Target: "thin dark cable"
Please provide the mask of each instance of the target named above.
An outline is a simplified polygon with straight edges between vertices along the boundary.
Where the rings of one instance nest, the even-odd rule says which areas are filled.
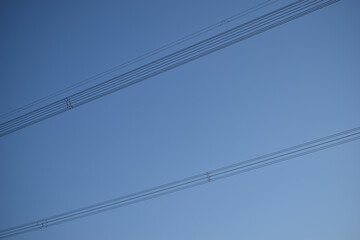
[[[71,96],[68,98],[73,98],[77,95],[83,93],[81,92],[79,93]],[[110,81],[107,81],[99,85],[101,86],[107,83],[108,82]],[[86,90],[84,91],[86,91],[90,90],[88,89]],[[73,102],[74,100],[74,99],[72,100]],[[7,127],[6,125],[5,127]],[[125,75],[126,75],[126,74],[125,73]],[[95,85],[95,87],[96,87],[96,86]],[[91,89],[91,88],[90,87],[90,89]],[[75,99],[75,100],[76,100],[77,99]],[[25,118],[25,120],[26,120],[26,119]]]
[[[183,55],[177,56],[175,56],[179,58],[173,60],[162,62],[161,63],[161,64],[154,67],[149,70],[145,69],[145,72],[142,66],[141,71],[134,76],[131,76],[130,79],[124,79],[124,81],[120,80],[122,81],[120,83],[127,82],[137,78],[139,74],[140,75],[149,73],[153,73],[156,74],[152,71],[157,70],[162,70],[164,66],[173,64],[174,63],[179,62],[179,64],[183,64],[180,60],[186,59],[186,58],[195,54],[203,52],[208,49],[214,46],[219,45],[223,42],[227,42],[225,41],[230,39],[227,37],[223,40],[221,39],[219,43],[219,41],[215,41],[215,43],[211,43],[210,45],[201,46],[200,48],[190,52]],[[106,93],[108,89],[111,90],[116,87],[119,83],[110,81],[104,84],[100,84],[93,87],[101,87],[94,90],[92,90],[94,95],[99,94],[95,91],[102,91]],[[79,94],[75,94],[77,95],[70,96],[74,101],[75,102],[79,100]],[[80,96],[80,99],[88,97],[89,95],[85,94],[87,95]],[[249,31],[245,31],[245,33],[257,28],[255,28],[251,27]],[[87,89],[82,92],[82,93],[86,92],[87,93],[91,89]],[[239,35],[238,33],[233,37],[237,37]],[[124,76],[118,76],[120,77],[116,77],[116,78],[120,78]],[[264,24],[259,25],[263,27]],[[198,58],[197,55],[196,58]],[[185,61],[188,62],[188,60]],[[90,94],[91,96],[91,91]]]
[[[109,82],[110,82],[115,79],[119,77],[115,77],[115,78],[109,80],[104,82],[104,83],[99,84],[95,86],[85,90],[85,91],[89,91],[91,89],[95,88],[99,85],[102,86]],[[122,75],[120,76],[125,76],[130,74],[136,70],[138,70],[136,69],[134,70],[133,70],[129,72]],[[69,97],[70,98],[72,98],[76,96],[77,95],[81,94],[83,91],[76,94]],[[141,69],[148,66],[150,64],[148,64],[142,67],[140,67]],[[175,53],[181,52],[181,50],[177,52]],[[12,120],[7,121],[9,122],[12,121]],[[159,62],[159,60],[157,61],[155,62]],[[18,120],[16,119],[12,119],[14,120]],[[23,116],[18,117],[20,118]],[[185,50],[187,49],[182,49]],[[173,55],[175,54],[170,54]],[[163,59],[159,59],[161,60]]]
[[[0,238],[4,238],[47,227],[106,211],[136,203],[182,190],[202,184],[256,169],[302,156],[340,145],[360,139],[360,127],[352,129],[335,134],[305,143],[301,144],[269,154],[225,167],[216,169],[203,174],[199,174],[194,176],[146,190],[115,199],[68,212],[26,224],[6,229],[0,231]]]
[[[318,144],[320,142],[328,142],[329,139],[332,139],[337,137],[341,137],[340,139],[344,138],[342,135],[351,134],[347,136],[353,136],[355,135],[350,133],[355,133],[360,131],[360,127],[359,127],[341,132],[325,137],[308,142],[278,151],[258,157],[245,161],[228,166],[208,172],[213,175],[215,172],[222,171],[226,170],[230,168],[235,168],[241,165],[267,158],[270,160],[275,159],[273,158],[283,157],[290,154],[296,153],[298,151],[291,151],[297,149],[304,147],[303,150],[307,150],[308,149],[313,148],[314,144]],[[82,211],[87,209],[96,207],[100,205],[103,205],[137,195],[163,188],[180,183],[180,182],[187,181],[203,177],[203,174],[199,174],[179,181],[173,182],[163,185],[129,195],[119,198],[113,199],[93,205],[81,209],[77,209],[77,210],[64,213],[66,215],[74,213],[76,211]],[[60,217],[59,215],[55,216],[50,217],[52,218]],[[31,223],[34,224],[38,224],[38,221]],[[5,229],[8,230],[10,229]]]
[[[61,220],[65,218],[70,218],[70,219],[74,216],[80,215],[91,211],[95,211],[116,205],[120,204],[124,202],[130,201],[150,195],[169,190],[189,184],[197,182],[200,180],[207,180],[205,175],[195,178],[193,176],[191,180],[187,180],[187,182],[183,183],[184,179],[177,184],[170,186],[165,187],[165,188],[150,192],[151,193],[146,193],[123,200],[110,203],[103,205],[98,204],[95,208],[93,208],[80,211],[78,209],[71,214],[66,216],[63,216],[59,219]],[[217,170],[219,169],[207,172],[213,177],[214,177],[236,171],[243,168],[274,160],[278,158],[282,158],[295,153],[311,151],[309,150],[311,149],[342,140],[351,137],[359,136],[360,132],[359,132],[345,136],[309,147],[284,154],[266,159],[257,162],[251,163],[245,162],[241,162],[241,166],[231,169],[227,168],[227,170],[221,170],[223,171]],[[360,137],[356,137],[355,140]],[[298,155],[301,156],[303,155]]]
[[[330,144],[329,146],[333,146],[329,143],[337,142],[341,142],[343,141],[347,142],[348,141],[343,139],[347,139],[350,137],[354,137],[350,139],[352,139],[356,140],[360,137],[358,135],[360,134],[358,131],[357,133],[351,134],[346,136],[340,137],[334,140],[332,140],[312,146],[297,150],[290,153],[284,154],[266,159],[253,163],[251,163],[244,166],[252,166],[256,164],[262,163],[274,160],[278,158],[287,157],[285,156],[292,154],[296,154],[293,156],[303,156],[303,152],[302,154],[301,152],[315,151],[313,150],[309,150],[318,147],[320,148],[314,150],[318,152],[318,149],[322,150],[323,149],[322,145]],[[243,168],[243,166],[239,166],[234,168],[227,167],[227,171],[226,169],[221,170],[217,169],[210,172],[212,176],[217,177],[215,176],[226,174]],[[324,149],[329,148],[326,145]],[[338,143],[333,143],[336,144]]]
[[[172,60],[172,58],[176,59],[182,56],[187,56],[188,52],[192,53],[193,49],[197,53],[197,47],[203,47],[203,44],[207,44],[211,41],[217,41],[217,38],[223,38],[224,35],[230,34],[239,29],[242,30],[241,27],[246,27],[250,24],[260,20],[262,18],[268,17],[267,15],[275,14],[275,12],[279,13],[285,9],[279,9],[275,11],[250,21],[246,23],[216,35],[212,37],[190,46],[168,55],[152,62],[137,68],[121,75],[113,78],[102,83],[96,85],[71,96],[69,97],[72,98],[76,95],[83,93],[81,92],[86,92],[92,89],[108,84],[112,84],[116,80],[123,77],[127,77],[132,74],[136,73],[140,70],[142,71],[148,68],[159,67],[156,65],[165,61]],[[304,1],[298,1],[294,3],[294,6],[299,4],[302,2],[306,2],[310,0],[306,0]],[[317,0],[311,0],[316,2]],[[288,8],[289,6],[284,7]],[[325,0],[320,0],[323,1]],[[215,42],[210,42],[213,43]]]
[[[79,99],[79,97],[76,95],[80,95],[80,99],[85,98],[89,96],[88,94],[84,96],[80,94],[82,94],[82,92],[80,92],[76,94],[69,97],[73,103],[73,106],[77,106],[76,101],[80,100]],[[180,59],[176,59],[174,61],[168,62],[166,62],[163,64],[162,61],[159,67],[158,65],[156,69],[163,67],[163,65],[169,64],[171,64],[179,60]],[[103,90],[104,88],[103,84],[104,85],[109,82],[111,83],[112,82],[111,80],[100,84],[94,87],[100,86],[102,89],[97,88],[99,89],[93,90],[96,91]],[[141,73],[137,73],[135,76],[131,76],[131,77],[129,80],[125,79],[123,80],[128,81],[129,81],[135,78],[144,73],[144,72],[139,72]],[[259,26],[257,25],[250,27],[250,30],[249,29],[245,29],[246,31],[243,31],[243,30],[239,33],[244,32],[248,32],[248,31],[253,30],[251,29]],[[195,54],[199,52],[205,48],[202,45],[201,48],[195,50]],[[115,83],[115,85],[120,84],[116,82],[111,85],[110,86],[108,85],[104,87],[106,88],[112,88]],[[208,48],[218,44],[218,42],[217,42],[213,43],[212,42],[210,46],[204,46]],[[13,119],[12,122],[12,124],[17,124],[18,120],[19,119]],[[40,111],[35,115],[31,116],[34,117],[44,113]],[[21,122],[28,120],[28,118],[20,118],[19,122],[20,121],[23,121]],[[221,40],[220,44],[223,41],[228,39],[228,37],[224,38],[219,40]],[[150,72],[154,70],[154,68],[151,69],[145,72],[146,73]],[[130,74],[128,73],[125,74],[120,76],[121,77],[128,75]],[[266,23],[261,23],[260,27],[261,26],[269,22],[264,22]],[[187,52],[184,57],[185,59],[188,55],[188,54]],[[5,127],[10,127],[13,125],[8,125]],[[91,89],[88,89],[84,91],[87,92]],[[143,70],[144,66],[139,69]],[[216,36],[212,38],[215,39],[216,39],[217,36]],[[93,94],[97,94],[99,93],[94,92]],[[291,13],[286,13],[286,15],[290,14]],[[199,46],[201,44],[195,44]],[[239,34],[238,32],[235,37]],[[136,69],[131,72],[138,70]],[[116,77],[115,79],[118,78],[120,77]],[[64,104],[61,105],[64,107]],[[270,20],[273,21],[273,19]],[[173,55],[172,58],[174,58]],[[207,41],[209,40],[204,40]],[[91,96],[91,93],[89,93],[90,94]]]
[[[360,135],[356,137],[351,137],[353,138],[343,140],[326,146],[321,147],[317,149],[309,150],[303,153],[301,153],[280,159],[265,163],[260,164],[260,165],[245,169],[238,168],[239,171],[231,172],[227,174],[218,176],[212,179],[215,180],[213,181],[217,180],[243,173],[249,171],[257,169],[263,167],[271,165],[282,162],[299,157],[306,155],[323,150],[333,147],[341,145],[347,143],[355,141],[360,139]]]
[[[224,19],[218,22],[179,39],[142,55],[104,71],[86,79],[75,84],[36,100],[28,104],[1,115],[0,114],[0,119],[3,119],[30,108],[65,93],[77,88],[85,85],[93,81],[117,71],[126,67],[132,65],[171,48],[201,35],[230,23],[249,14],[264,8],[279,1],[280,0],[267,0],[248,9],[244,11],[238,13],[230,17]]]
[[[45,222],[50,223],[51,222],[51,220],[48,220]],[[212,176],[216,176],[216,174],[212,174]],[[274,158],[268,159],[268,160],[272,160]],[[38,221],[35,222],[36,224],[38,224]],[[335,139],[335,141],[339,140],[339,139]],[[352,137],[354,134],[351,134]],[[197,180],[191,182],[194,182],[197,181]],[[283,157],[283,155],[279,157]],[[60,216],[63,216],[64,214],[61,215]],[[341,138],[342,140],[344,137]],[[334,140],[330,141],[333,142]],[[348,137],[348,136],[345,136],[345,137]],[[181,181],[178,181],[178,182],[181,182]],[[79,210],[76,211],[79,212]],[[73,216],[70,216],[70,217],[73,217]],[[225,173],[227,173],[226,171]],[[166,191],[167,189],[165,189]],[[131,198],[130,200],[132,200]],[[95,209],[96,211],[97,209]],[[62,219],[60,219],[61,221]],[[214,172],[214,171],[211,171]],[[144,191],[147,192],[147,191]],[[120,198],[123,199],[123,198]],[[104,206],[107,207],[107,206]],[[356,134],[356,133],[355,133]],[[247,161],[248,162],[248,161]],[[259,162],[258,162],[259,163]],[[249,166],[249,165],[248,165]],[[236,169],[235,170],[236,170]],[[199,175],[198,176],[199,176]],[[192,178],[193,178],[193,177]],[[183,180],[182,181],[183,181]],[[169,184],[168,184],[169,185]],[[140,196],[141,197],[141,196]],[[127,200],[128,201],[128,200]],[[98,204],[99,205],[99,204]],[[59,219],[58,219],[59,220]]]
[[[119,82],[114,82],[114,80],[124,77],[126,77],[136,71],[136,76],[131,76],[130,79],[124,79],[126,82],[133,79],[138,77],[140,75],[150,73],[155,70],[162,69],[164,66],[172,64],[180,60],[185,59],[190,56],[195,55],[198,53],[217,45],[219,45],[224,42],[225,42],[231,38],[236,37],[240,34],[244,32],[248,32],[254,29],[259,26],[262,26],[270,22],[266,22],[258,25],[253,26],[245,31],[242,31],[233,36],[227,36],[221,39],[214,41],[207,45],[210,40],[215,40],[217,36],[206,40],[206,42],[201,42],[186,49],[181,50],[181,52],[177,52],[173,54],[164,57],[164,62],[162,58],[151,63],[150,67],[149,66],[143,66],[130,72],[115,78],[110,81],[99,84],[93,87],[102,87],[92,91],[98,91],[100,90],[105,91],[110,88],[110,89],[116,86]],[[76,101],[77,101],[78,94],[69,97]],[[82,91],[87,93],[89,89]],[[203,47],[203,43],[206,43]],[[196,49],[190,49],[194,47]],[[156,65],[152,67],[151,65]],[[140,70],[140,72],[137,71]]]
[[[208,39],[201,42],[184,49],[174,53],[155,61],[138,68],[135,69],[129,72],[113,78],[88,89],[85,90],[75,94],[69,97],[73,102],[79,99],[76,98],[79,94],[81,98],[82,96],[81,95],[83,92],[87,92],[92,89],[99,87],[97,86],[104,87],[112,87],[112,85],[108,86],[107,83],[110,83],[119,78],[124,77],[125,77],[140,69],[141,70],[145,69],[150,67],[150,71],[152,71],[151,66],[152,65],[156,64],[161,63],[163,59],[168,60],[169,57],[172,58],[178,57],[177,54],[182,54],[182,52],[195,47],[200,46],[202,45],[200,44],[206,43],[210,40]],[[215,39],[220,36],[221,37],[223,33],[212,37],[212,39]],[[225,32],[231,33],[235,29],[231,29]],[[240,25],[240,26],[244,26],[248,25],[248,23]],[[197,48],[195,53],[199,53]],[[136,76],[132,76],[132,77],[136,77],[139,75],[134,75]],[[301,2],[297,2],[298,5]],[[94,90],[98,92],[98,89]],[[277,11],[282,10],[281,8]],[[256,18],[253,22],[257,20]],[[18,119],[13,119],[14,121]],[[186,54],[185,57],[187,56]],[[169,62],[172,63],[174,62]]]
[[[47,114],[53,116],[77,106],[79,106],[95,99],[108,94],[158,74],[210,53],[247,38],[299,17],[313,11],[336,2],[338,0],[328,1],[320,0],[322,1],[298,1],[294,3],[277,10],[249,22],[252,23],[264,18],[264,16],[270,16],[294,6],[298,9],[300,3],[305,3],[299,7],[303,10],[305,6],[310,6],[311,8],[299,13],[295,12],[295,15],[270,25],[262,29],[258,29],[254,32],[236,39],[224,44],[220,42],[221,45],[202,53],[195,52],[197,55],[176,63],[172,62],[170,66],[164,68],[137,79],[136,80],[137,75],[133,76],[136,79],[131,78],[125,81],[133,80],[133,82],[128,82],[113,89],[108,90],[107,84],[119,84],[117,83],[112,83],[120,77],[127,76],[135,71],[135,72],[154,63],[154,62],[148,64],[100,84],[82,91],[67,98],[72,102],[72,106],[70,108],[65,103],[61,104],[61,100],[56,102],[57,105],[51,104],[46,106],[40,110],[34,110],[34,111],[4,123],[0,125],[0,136],[4,135],[22,128],[22,127],[30,125],[41,120],[36,118],[38,117],[42,120],[48,118],[41,116]],[[240,26],[246,26],[250,24],[248,22],[225,32],[221,34],[233,33],[234,29],[239,29]],[[166,57],[172,56],[184,50],[190,49],[199,46],[199,43],[186,48]],[[101,88],[105,85],[106,92],[90,92],[88,95],[82,96],[90,91],[105,91]],[[160,62],[161,65],[163,60],[167,58],[165,57],[155,61],[155,63]],[[215,39],[223,35],[219,34],[209,39]],[[314,7],[313,5],[322,2],[324,2]],[[86,98],[90,96],[90,98],[83,100],[82,97]],[[207,42],[210,40],[208,39],[201,42]],[[149,71],[154,71],[151,67]],[[49,108],[48,110],[44,110],[44,108]],[[92,90],[98,88],[100,90]],[[279,16],[275,16],[277,19]],[[76,102],[80,100],[83,101]]]

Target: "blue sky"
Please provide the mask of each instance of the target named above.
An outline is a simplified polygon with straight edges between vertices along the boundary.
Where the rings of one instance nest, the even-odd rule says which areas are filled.
[[[351,128],[360,125],[359,63],[360,59],[360,3],[355,0],[343,0],[338,3],[138,84],[37,124],[0,138],[0,229],[60,213],[189,176]],[[209,184],[86,218],[18,236],[13,239],[224,239],[360,239],[359,141],[345,145]],[[1,1],[0,6],[0,110],[4,113],[140,55],[255,5],[261,1],[210,0],[204,1],[140,1]],[[217,30],[211,35],[291,2],[284,0]]]

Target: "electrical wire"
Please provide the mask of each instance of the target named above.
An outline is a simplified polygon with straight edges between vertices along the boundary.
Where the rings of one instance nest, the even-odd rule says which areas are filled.
[[[213,170],[207,172],[159,186],[139,192],[96,204],[71,211],[17,226],[8,228],[0,231],[0,238],[5,238],[44,228],[81,218],[89,216],[114,209],[165,195],[222,179],[267,166],[286,161],[323,150],[354,141],[360,139],[360,127],[352,129],[311,141],[278,151],[254,158],[231,165]]]
[[[30,125],[71,109],[139,82],[204,56],[221,49],[253,36],[300,17],[316,10],[337,2],[338,0],[300,0],[243,24],[183,49],[156,60],[123,74],[74,94],[64,99],[60,100],[8,121],[0,124],[0,137]]]
[[[36,100],[28,104],[8,112],[0,115],[0,119],[4,119],[26,110],[34,106],[38,105],[72,90],[78,88],[103,77],[115,72],[119,70],[149,58],[192,39],[216,29],[248,15],[262,9],[279,1],[280,0],[266,0],[246,10],[240,12],[236,14],[222,20],[216,23],[201,29],[191,34],[185,36],[179,39],[169,43],[142,55],[104,71],[77,83],[63,89],[55,92],[44,97]]]

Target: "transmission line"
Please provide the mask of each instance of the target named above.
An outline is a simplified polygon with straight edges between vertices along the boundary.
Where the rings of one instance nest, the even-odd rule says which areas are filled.
[[[220,168],[190,177],[152,188],[132,194],[124,196],[92,205],[39,220],[13,227],[8,228],[0,231],[0,238],[5,238],[44,228],[96,214],[106,211],[136,203],[193,187],[243,173],[260,168],[289,160],[347,143],[360,139],[360,127],[352,129],[311,141],[278,151]]]
[[[340,0],[300,0],[276,10],[221,33],[195,44],[139,67],[103,82],[62,99],[8,121],[0,124],[0,137],[61,113],[119,90],[179,66],[246,39],[293,20],[336,2]]]
[[[254,6],[222,20],[216,23],[201,29],[191,34],[185,36],[179,39],[169,43],[142,55],[118,65],[111,68],[70,86],[41,98],[34,101],[21,107],[15,109],[4,114],[0,115],[0,119],[4,119],[26,110],[34,106],[38,105],[72,90],[78,88],[103,77],[129,66],[149,58],[176,46],[180,45],[180,44],[195,38],[232,22],[250,14],[266,7],[279,1],[280,0],[267,0]]]

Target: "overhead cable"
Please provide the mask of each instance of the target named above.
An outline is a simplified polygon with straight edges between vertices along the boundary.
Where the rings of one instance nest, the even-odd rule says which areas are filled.
[[[123,74],[69,96],[23,115],[0,124],[0,137],[56,115],[74,108],[119,90],[179,66],[241,41],[285,23],[293,20],[319,9],[339,1],[340,0],[300,0],[243,24],[183,49],[156,60]]]
[[[106,211],[136,203],[186,189],[232,176],[260,168],[289,160],[347,143],[360,139],[360,127],[352,129],[311,141],[278,151],[257,157],[231,165],[223,167],[166,184],[107,201],[60,214],[35,221],[17,226],[8,228],[0,231],[0,238],[5,238],[48,227],[96,214]]]
[[[216,23],[201,29],[193,33],[176,40],[135,58],[113,67],[107,70],[85,79],[84,80],[65,88],[57,91],[23,106],[15,109],[4,114],[0,115],[0,119],[4,119],[24,111],[38,105],[46,102],[49,100],[59,96],[66,93],[70,92],[70,91],[88,84],[96,80],[129,66],[149,58],[176,46],[209,32],[213,30],[221,27],[250,14],[255,12],[279,1],[280,0],[266,0],[256,5],[222,20]]]

